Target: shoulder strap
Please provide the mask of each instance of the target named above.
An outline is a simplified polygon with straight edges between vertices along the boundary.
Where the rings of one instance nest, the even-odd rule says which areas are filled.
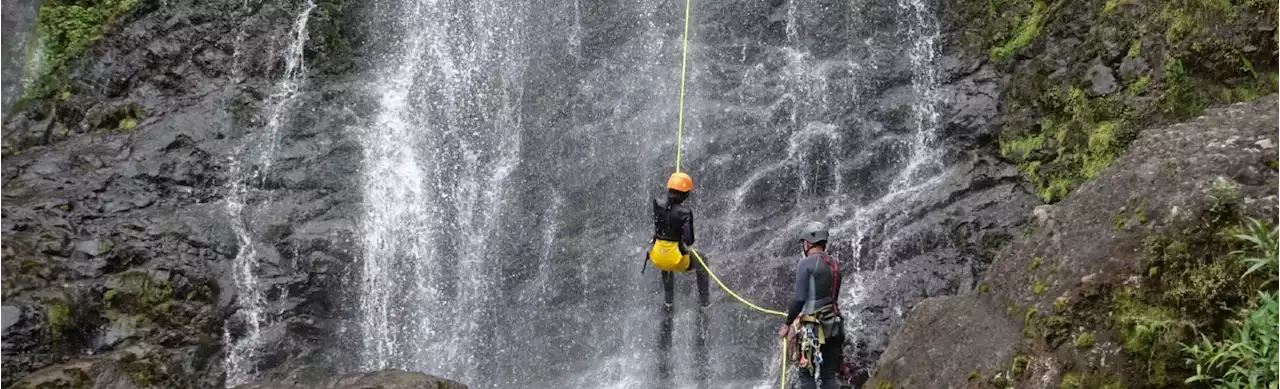
[[[830,294],[832,298],[832,305],[837,314],[839,311],[839,307],[838,303],[839,299],[838,290],[840,276],[838,263],[833,260],[824,253],[818,253],[819,256],[828,267],[832,274],[832,281]]]

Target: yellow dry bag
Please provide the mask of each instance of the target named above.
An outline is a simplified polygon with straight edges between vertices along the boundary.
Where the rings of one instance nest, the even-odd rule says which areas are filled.
[[[655,242],[649,253],[649,258],[652,264],[657,268],[664,271],[683,272],[689,270],[690,259],[688,254],[681,254],[678,242],[658,239]]]

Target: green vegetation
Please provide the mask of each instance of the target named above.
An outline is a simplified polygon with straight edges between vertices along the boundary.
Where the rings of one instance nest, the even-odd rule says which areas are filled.
[[[1034,257],[1029,266],[1029,270],[1033,271],[1037,269],[1041,266],[1043,261],[1041,257]]]
[[[1048,286],[1045,281],[1037,278],[1032,286],[1032,292],[1038,296],[1043,294],[1047,290]]]
[[[967,379],[967,381],[971,382],[978,378],[979,378],[980,374],[978,371],[974,370],[973,372],[972,370]]]
[[[1261,279],[1257,300],[1239,313],[1243,320],[1232,328],[1223,339],[1214,341],[1202,333],[1200,342],[1184,349],[1196,365],[1196,375],[1187,379],[1186,383],[1207,383],[1218,389],[1255,388],[1273,388],[1277,386],[1277,361],[1280,357],[1280,335],[1278,331],[1280,315],[1277,292],[1275,286],[1280,268],[1280,250],[1276,249],[1280,232],[1274,227],[1268,228],[1258,221],[1252,221],[1244,232],[1235,234],[1235,238],[1253,245],[1250,251],[1239,250],[1233,253],[1248,267],[1242,274],[1242,278],[1256,277]]]
[[[1059,388],[1062,389],[1123,389],[1123,386],[1116,377],[1108,377],[1091,374],[1087,374],[1076,372],[1070,372],[1063,375],[1061,381]]]
[[[988,293],[989,291],[989,284],[984,281],[985,282],[981,282],[978,289],[980,293]]]
[[[1065,297],[1059,297],[1054,301],[1053,308],[1053,312],[1056,314],[1061,314],[1066,312],[1067,308],[1068,299]]]
[[[1095,336],[1092,332],[1086,332],[1076,336],[1074,340],[1074,347],[1081,349],[1086,349],[1090,348],[1094,346],[1096,341]]]
[[[47,312],[50,329],[50,333],[54,341],[59,341],[63,339],[65,332],[71,324],[70,307],[66,302],[60,300],[52,303],[47,307]]]
[[[990,58],[997,60],[1005,58],[1011,55],[1018,50],[1027,46],[1039,35],[1040,29],[1045,17],[1046,6],[1042,0],[1034,0],[1030,14],[1025,17],[1017,29],[1012,38],[1007,41],[1001,46],[992,48],[989,53]]]
[[[1028,370],[1030,362],[1028,356],[1020,354],[1014,356],[1010,370],[1010,375],[1018,379],[1024,378]]]
[[[893,389],[893,385],[892,382],[885,381],[881,381],[877,386],[877,389]]]
[[[1055,113],[1041,119],[1037,129],[1015,131],[1008,126],[1001,138],[1001,156],[1017,163],[1018,169],[1036,185],[1038,197],[1047,202],[1056,202],[1066,195],[1076,182],[1095,177],[1107,168],[1135,136],[1135,132],[1129,123],[1130,111],[1113,97],[1106,96],[1090,98],[1080,87],[1071,87],[1064,93],[1052,88],[1039,96],[1037,104]],[[1056,147],[1047,148],[1050,138]]]
[[[44,98],[56,96],[69,97],[71,93],[63,78],[63,74],[69,61],[79,57],[90,45],[102,37],[104,30],[120,16],[134,9],[137,0],[51,0],[43,2],[38,12],[38,32],[42,56],[42,66],[34,73],[37,81],[26,93],[27,98]]]
[[[167,321],[173,297],[172,288],[170,284],[162,280],[153,279],[146,271],[131,271],[122,274],[117,287],[106,291],[103,295],[104,306],[109,310],[123,314],[144,316],[156,321]]]
[[[96,131],[99,132],[126,132],[133,131],[137,126],[141,120],[145,119],[147,115],[143,109],[137,105],[131,104],[117,109],[99,120]]]
[[[1280,312],[1275,293],[1268,294],[1262,293],[1258,307],[1251,311],[1236,333],[1234,337],[1215,342],[1205,338],[1201,343],[1187,348],[1187,352],[1196,363],[1198,374],[1188,379],[1185,383],[1207,382],[1220,389],[1255,388],[1274,388],[1277,384],[1276,362],[1280,355],[1277,349],[1277,329]]]
[[[1240,261],[1243,261],[1245,266],[1249,266],[1242,276],[1246,276],[1256,273],[1267,280],[1262,283],[1263,287],[1280,278],[1280,224],[1268,229],[1263,221],[1250,219],[1243,233],[1234,234],[1235,239],[1244,242],[1252,243],[1252,252],[1243,250],[1232,252],[1240,257]]]

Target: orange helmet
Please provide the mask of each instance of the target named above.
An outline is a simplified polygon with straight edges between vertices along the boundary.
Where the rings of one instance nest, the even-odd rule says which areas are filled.
[[[693,183],[692,179],[688,174],[681,172],[674,172],[669,178],[667,182],[667,188],[683,192],[690,192],[693,188]]]

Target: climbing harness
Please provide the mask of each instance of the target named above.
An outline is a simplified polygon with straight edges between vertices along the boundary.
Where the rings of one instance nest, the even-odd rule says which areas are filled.
[[[651,249],[648,254],[649,261],[657,268],[664,271],[679,272],[686,272],[690,267],[690,256],[681,252],[680,243],[675,241],[659,239],[655,239]]]

